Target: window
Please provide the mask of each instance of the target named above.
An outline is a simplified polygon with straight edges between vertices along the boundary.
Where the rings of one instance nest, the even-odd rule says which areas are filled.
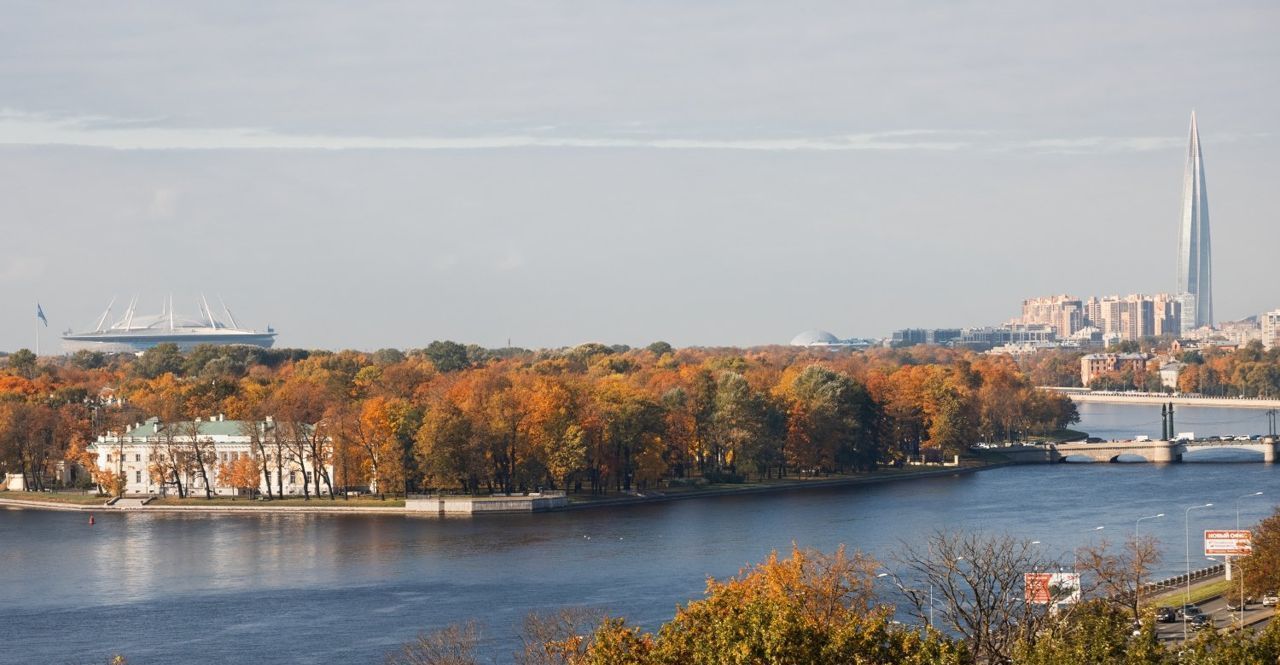
[[[135,462],[140,462],[142,461],[142,457],[140,453],[136,453],[135,456]]]
[[[112,463],[112,455],[113,454],[110,453],[106,454],[106,462],[110,463],[111,461]]]
[[[142,474],[141,470],[137,470],[139,471],[135,471],[135,482],[140,483],[142,482]]]
[[[289,483],[291,484],[295,484],[296,482],[296,472],[294,471],[290,471],[289,474]]]

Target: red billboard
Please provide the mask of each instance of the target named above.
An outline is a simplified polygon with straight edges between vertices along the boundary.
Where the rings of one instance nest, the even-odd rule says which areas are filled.
[[[1251,532],[1247,530],[1204,530],[1204,555],[1209,556],[1246,556],[1252,553],[1251,540]]]

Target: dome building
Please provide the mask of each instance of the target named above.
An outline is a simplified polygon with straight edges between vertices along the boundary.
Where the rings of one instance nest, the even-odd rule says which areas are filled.
[[[831,333],[822,330],[814,329],[802,332],[797,335],[791,340],[790,345],[807,347],[816,346],[827,346],[840,345],[841,341]]]

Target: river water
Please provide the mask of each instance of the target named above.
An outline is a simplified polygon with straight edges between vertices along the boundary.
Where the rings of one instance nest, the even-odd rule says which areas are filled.
[[[651,628],[672,616],[675,606],[701,593],[707,575],[725,576],[792,544],[831,550],[843,543],[888,560],[902,541],[920,542],[937,529],[970,529],[1009,533],[1043,542],[1047,556],[1057,556],[1091,540],[1124,538],[1140,516],[1164,512],[1169,517],[1142,522],[1142,531],[1160,537],[1166,553],[1163,571],[1173,574],[1184,567],[1184,507],[1214,501],[1215,508],[1191,512],[1190,531],[1235,526],[1235,497],[1260,490],[1268,495],[1241,500],[1243,522],[1253,523],[1270,511],[1278,491],[1274,466],[1213,461],[1199,462],[1179,465],[1112,464],[1029,466],[863,487],[712,499],[577,512],[446,520],[381,516],[99,514],[93,527],[82,513],[0,510],[0,663],[104,663],[113,652],[127,655],[131,665],[158,663],[248,663],[379,662],[387,651],[421,631],[472,618],[482,625],[485,652],[502,661],[515,647],[515,630],[525,613],[573,605],[603,608]],[[1083,430],[1100,423],[1116,432],[1143,426],[1146,408],[1089,405]],[[1204,417],[1244,418],[1238,411],[1229,413]]]

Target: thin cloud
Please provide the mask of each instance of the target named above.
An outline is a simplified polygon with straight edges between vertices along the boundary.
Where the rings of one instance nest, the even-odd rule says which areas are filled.
[[[993,132],[917,129],[830,135],[826,136],[721,138],[665,137],[628,130],[617,136],[557,136],[546,133],[556,128],[547,126],[532,128],[529,133],[470,136],[418,136],[384,137],[324,134],[288,134],[265,129],[238,127],[206,128],[181,128],[157,126],[159,120],[123,119],[95,116],[59,117],[0,109],[0,145],[55,145],[127,150],[476,150],[539,148],[775,151],[942,151],[975,150],[1075,154],[1159,150],[1183,145],[1186,137],[1174,136],[1043,138],[1019,140],[998,138]]]

